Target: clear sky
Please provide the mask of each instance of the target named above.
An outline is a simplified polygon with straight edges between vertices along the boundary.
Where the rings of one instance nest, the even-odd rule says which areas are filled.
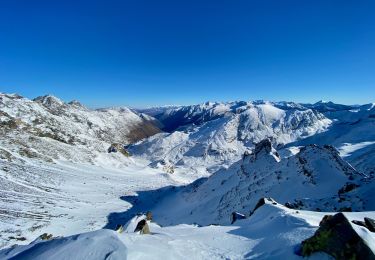
[[[375,1],[317,0],[257,0],[229,1],[213,0],[149,0],[108,0],[102,1],[12,0],[0,2],[0,91],[18,93],[29,98],[48,93],[53,94],[66,101],[77,99],[92,107],[125,105],[138,107],[162,104],[187,104],[208,101],[253,100],[257,99],[314,102],[322,99],[345,103],[362,103],[375,102]]]

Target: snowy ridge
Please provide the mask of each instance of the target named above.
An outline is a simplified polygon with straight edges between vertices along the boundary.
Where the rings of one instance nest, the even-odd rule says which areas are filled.
[[[348,162],[361,172],[368,175],[375,175],[375,164],[373,163],[375,159],[375,133],[373,130],[375,127],[375,107],[371,104],[366,105],[359,106],[354,110],[345,110],[331,111],[324,113],[326,117],[332,120],[332,124],[327,131],[319,133],[301,140],[287,144],[288,147],[312,144],[317,144],[321,145],[328,144],[335,146],[342,154]]]
[[[169,134],[165,133],[153,136],[130,147],[131,152],[135,155],[144,157],[153,161],[168,161],[178,166],[207,166],[217,164],[224,164],[229,165],[238,159],[247,150],[253,148],[254,144],[266,138],[272,138],[274,143],[281,145],[307,137],[326,130],[332,122],[319,112],[309,109],[300,110],[295,108],[281,109],[269,102],[240,102],[218,103],[209,102],[199,105],[168,109],[162,114],[156,117],[165,125],[165,130],[180,129]]]
[[[242,159],[227,169],[222,169],[215,173],[206,180],[200,180],[180,191],[174,196],[169,196],[156,207],[155,212],[160,214],[162,224],[190,223],[197,223],[202,225],[213,224],[229,224],[231,212],[241,212],[248,216],[260,198],[270,196],[282,203],[286,203],[295,208],[323,211],[335,211],[348,209],[357,211],[366,210],[375,210],[374,197],[368,196],[368,192],[373,187],[373,183],[368,184],[367,177],[359,173],[347,163],[341,159],[336,149],[330,146],[309,146],[302,148],[298,154],[284,159],[280,158],[276,151],[272,148],[270,140],[266,140],[259,143],[252,154],[246,155]],[[170,208],[167,215],[163,213],[166,208]],[[348,185],[352,188],[345,189]]]
[[[91,163],[95,161],[100,154],[104,154],[111,143],[127,144],[160,132],[159,128],[152,123],[151,118],[141,117],[127,108],[111,109],[89,110],[77,101],[65,103],[57,98],[49,95],[30,100],[17,95],[0,94],[0,100],[1,148],[0,152],[4,158],[11,154],[19,154],[25,157],[36,158],[46,161],[61,159]]]

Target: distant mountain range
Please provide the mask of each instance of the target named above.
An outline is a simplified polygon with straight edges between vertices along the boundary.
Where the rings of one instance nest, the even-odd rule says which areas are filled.
[[[89,109],[77,101],[65,102],[51,95],[42,96],[31,100],[15,94],[0,93],[0,221],[5,224],[0,226],[0,246],[6,246],[18,241],[30,242],[30,238],[45,230],[52,230],[58,234],[71,234],[70,223],[74,223],[74,232],[90,231],[93,227],[111,227],[126,221],[136,212],[152,210],[158,223],[164,225],[185,224],[214,225],[230,225],[233,211],[249,219],[261,198],[271,197],[283,205],[271,203],[277,212],[296,214],[301,210],[311,210],[304,213],[308,219],[321,211],[337,212],[342,211],[375,211],[375,103],[350,106],[321,101],[314,104],[303,104],[291,102],[247,101],[221,102],[208,102],[196,105],[159,107],[144,109],[131,109],[124,107],[96,109]],[[103,236],[116,238],[116,233],[94,232],[89,237]],[[174,235],[184,231],[178,226],[172,228]],[[16,254],[17,250],[8,249],[0,254]],[[280,219],[285,222],[292,218],[286,215]],[[118,245],[129,244],[125,237]],[[160,232],[167,230],[155,225]],[[201,230],[195,225],[191,230]],[[314,228],[310,226],[309,235]],[[301,237],[307,238],[307,233]]]

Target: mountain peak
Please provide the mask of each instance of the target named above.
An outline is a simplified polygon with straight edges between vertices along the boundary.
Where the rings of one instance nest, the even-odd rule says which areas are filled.
[[[314,104],[330,104],[334,102],[323,100],[320,100]]]
[[[39,103],[48,108],[52,108],[59,107],[65,104],[63,101],[56,97],[52,95],[43,95],[45,96],[40,96],[32,100]]]
[[[85,108],[85,106],[81,104],[78,100],[73,100],[68,103],[68,104],[75,107],[81,108]]]
[[[280,157],[276,150],[273,147],[271,138],[266,138],[256,144],[252,155],[253,155],[254,160],[256,160],[261,157],[267,155],[271,155],[276,161],[280,161]]]

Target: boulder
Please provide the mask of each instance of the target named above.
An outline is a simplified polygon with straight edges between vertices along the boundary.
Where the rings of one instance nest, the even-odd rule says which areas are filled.
[[[147,214],[139,214],[134,217],[122,228],[121,232],[123,231],[126,233],[133,233],[138,232],[141,234],[151,234],[148,223],[152,220],[152,214],[151,212],[147,212]]]
[[[324,252],[332,256],[336,259],[375,259],[375,254],[353,227],[350,222],[343,213],[338,213],[335,215],[325,215],[319,225],[319,228],[313,236],[303,241],[301,246],[302,252],[301,251],[302,256],[306,257],[316,252]]]
[[[364,220],[365,221],[354,220],[351,222],[357,225],[362,226],[368,229],[369,231],[374,232],[375,232],[375,220],[374,220],[370,218],[365,217]]]
[[[112,143],[114,144],[110,144],[112,145],[107,149],[108,153],[112,153],[112,152],[114,153],[119,152],[123,154],[124,156],[129,157],[130,155],[130,153],[125,149],[124,145],[122,145],[118,143]]]
[[[52,239],[53,235],[52,234],[44,233],[38,237],[42,240],[48,240]]]
[[[140,232],[140,234],[150,234],[150,230],[146,219],[142,219],[144,220],[139,221],[134,231],[135,232]]]

